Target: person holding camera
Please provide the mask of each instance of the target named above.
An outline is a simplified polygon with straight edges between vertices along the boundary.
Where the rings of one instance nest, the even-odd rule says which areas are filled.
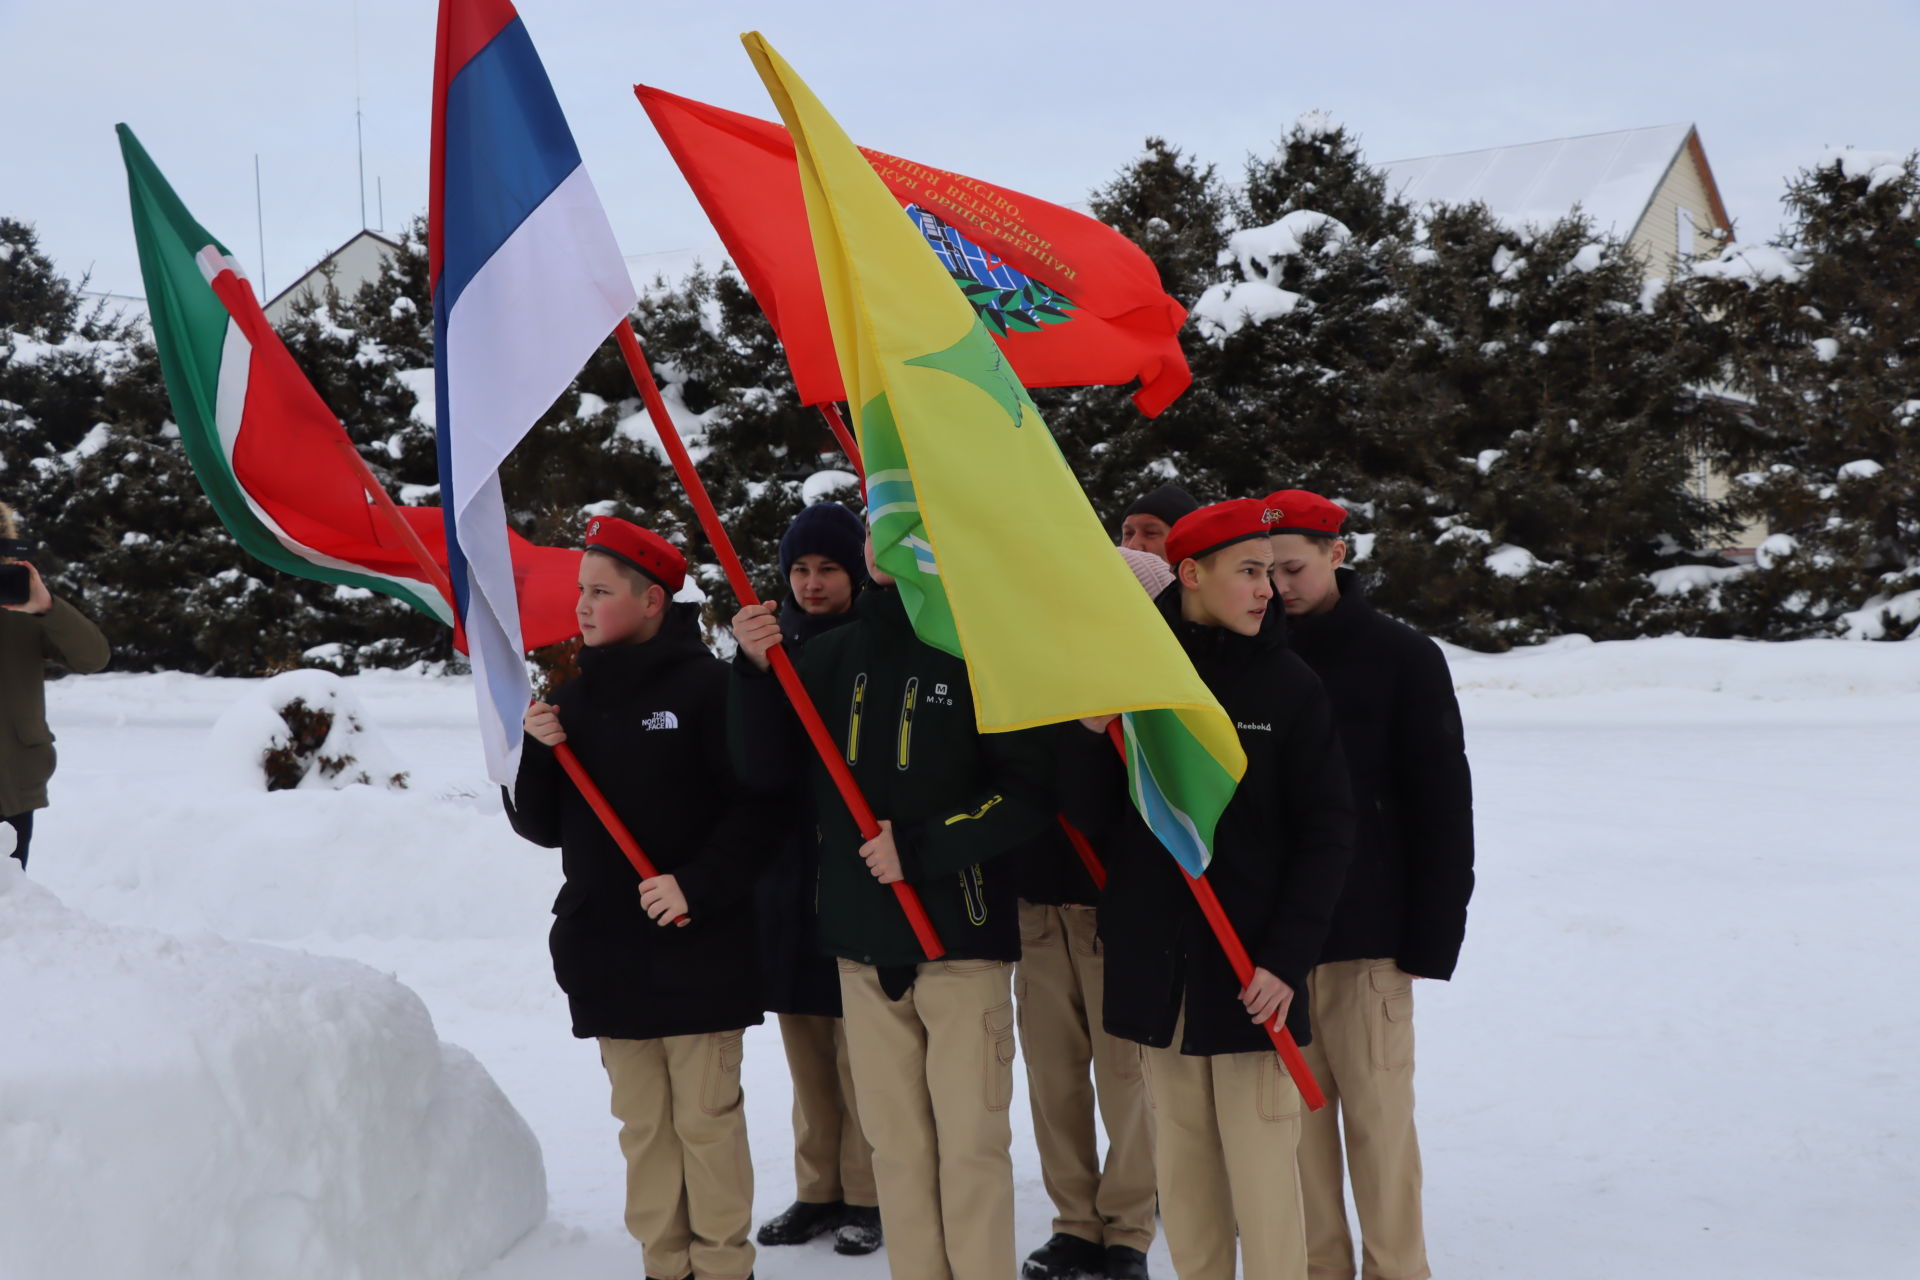
[[[109,661],[110,649],[102,632],[73,606],[52,596],[35,567],[21,558],[30,549],[20,541],[17,520],[11,507],[0,503],[0,711],[6,723],[0,733],[0,821],[12,829],[12,856],[26,867],[35,811],[48,806],[47,783],[56,765],[54,738],[45,721],[45,663],[52,660],[81,675],[101,670]]]

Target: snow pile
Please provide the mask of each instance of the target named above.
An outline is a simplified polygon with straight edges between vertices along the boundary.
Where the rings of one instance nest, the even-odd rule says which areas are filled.
[[[1222,341],[1249,323],[1257,325],[1291,312],[1301,303],[1301,295],[1278,287],[1283,261],[1304,253],[1310,238],[1326,250],[1351,240],[1349,228],[1331,216],[1310,210],[1294,210],[1270,225],[1231,232],[1220,265],[1238,262],[1243,278],[1240,282],[1223,282],[1209,287],[1191,310],[1209,341]]]
[[[1539,560],[1528,549],[1512,544],[1500,544],[1485,556],[1484,562],[1489,571],[1500,577],[1513,578],[1524,578],[1541,566]]]
[[[1795,258],[1802,257],[1765,244],[1731,245],[1716,258],[1695,262],[1687,269],[1694,277],[1739,280],[1750,287],[1761,282],[1797,282],[1804,274],[1803,264]]]
[[[1872,597],[1861,609],[1842,614],[1840,619],[1846,638],[1860,640],[1881,640],[1886,634],[1888,616],[1907,626],[1920,620],[1920,589],[1889,596],[1883,595]]]
[[[1752,571],[1750,566],[1717,566],[1697,564],[1687,564],[1650,572],[1647,577],[1657,594],[1664,596],[1686,595],[1698,589],[1714,598],[1720,585]]]
[[[113,928],[76,913],[0,858],[0,989],[7,1035],[0,1038],[0,1201],[7,1221],[33,1228],[0,1230],[0,1275],[21,1280],[77,1276],[274,1277],[278,1280],[450,1280],[496,1257],[546,1216],[546,1182],[539,1147],[531,1131],[471,1054],[439,1041],[425,1006],[408,988],[358,963],[206,938],[186,940],[140,929]]]
[[[836,500],[836,496],[848,490],[858,490],[859,478],[852,473],[841,470],[829,469],[812,473],[802,484],[801,492],[804,503],[809,506],[827,501]]]
[[[367,715],[350,686],[338,676],[322,670],[300,670],[277,675],[251,687],[213,726],[205,761],[215,778],[226,786],[257,791],[264,783],[276,791],[309,788],[339,789],[356,785],[406,786],[407,775],[369,726]]]
[[[1859,149],[1852,146],[1837,147],[1829,144],[1816,168],[1837,166],[1845,177],[1851,179],[1868,178],[1868,191],[1875,190],[1888,183],[1898,181],[1903,174],[1906,157],[1898,152]]]

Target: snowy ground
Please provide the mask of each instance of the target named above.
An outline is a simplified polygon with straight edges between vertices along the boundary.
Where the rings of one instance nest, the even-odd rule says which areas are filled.
[[[1920,1009],[1910,977],[1919,968],[1920,644],[1804,643],[1786,646],[1674,640],[1592,646],[1573,641],[1495,658],[1454,653],[1478,787],[1481,883],[1457,981],[1420,986],[1420,1080],[1431,1252],[1438,1277],[1847,1279],[1911,1274],[1920,1246]],[[103,676],[58,682],[49,693],[63,764],[36,835],[31,877],[74,909],[109,923],[270,943],[359,960],[395,975],[424,999],[441,1038],[473,1052],[539,1136],[549,1177],[550,1220],[472,1280],[638,1276],[639,1252],[620,1227],[621,1169],[594,1049],[570,1038],[543,944],[558,859],[514,839],[481,775],[467,684],[387,674],[350,682],[413,787],[248,795],[231,789],[209,753],[209,728],[247,686],[181,676]],[[762,1218],[792,1198],[787,1085],[776,1031],[748,1035],[747,1093]],[[884,1259],[842,1260],[822,1245],[763,1253],[760,1276],[884,1276]],[[1026,1249],[1046,1238],[1049,1215],[1030,1138],[1016,1124],[1019,1238]],[[1173,1275],[1160,1246],[1154,1274]]]

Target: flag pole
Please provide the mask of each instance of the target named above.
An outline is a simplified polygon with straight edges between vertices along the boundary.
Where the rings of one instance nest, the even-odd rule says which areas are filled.
[[[863,460],[854,436],[834,403],[828,402],[816,406],[847,458],[860,478],[864,492],[865,476]]]
[[[1211,884],[1203,877],[1194,877],[1181,865],[1180,870],[1243,988],[1251,984],[1255,966],[1236,930],[1227,916]],[[1310,1111],[1318,1111],[1325,1107],[1326,1099],[1290,1030],[1276,1019],[1263,1024],[1281,1061]],[[1108,724],[1108,736],[1124,761],[1126,754],[1120,721],[1117,717]],[[1294,999],[1308,999],[1307,991],[1295,991]]]
[[[1104,890],[1107,878],[1104,866],[1085,835],[1072,825],[1062,813],[1056,816],[1073,849],[1092,880],[1097,890]]]
[[[663,445],[734,592],[743,606],[760,603],[742,564],[666,408],[630,321],[621,321],[614,332],[630,372]],[[783,645],[775,645],[767,655],[773,670],[865,840],[877,839],[882,829],[802,683]],[[928,960],[941,957],[946,951],[914,887],[901,880],[890,885]]]

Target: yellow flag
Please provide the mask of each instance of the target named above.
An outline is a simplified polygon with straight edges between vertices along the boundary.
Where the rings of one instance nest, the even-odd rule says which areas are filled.
[[[928,244],[868,162],[795,72],[757,32],[742,38],[792,137],[833,338],[867,470],[869,520],[879,566],[896,578],[918,637],[966,660],[981,731],[1005,731],[1101,714],[1129,712],[1129,767],[1136,802],[1163,841],[1195,872],[1205,864],[1214,824],[1246,767],[1236,731],[1115,549],[1023,386]]]

